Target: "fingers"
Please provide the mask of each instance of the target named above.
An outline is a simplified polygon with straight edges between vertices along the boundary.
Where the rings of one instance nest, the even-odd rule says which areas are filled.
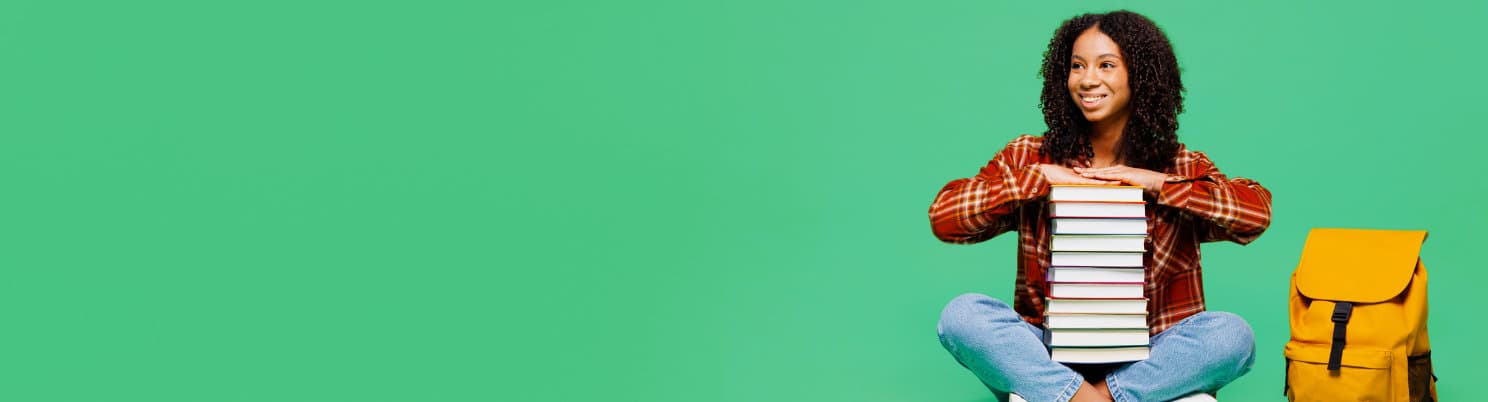
[[[1114,184],[1134,183],[1134,179],[1129,175],[1116,172],[1104,172],[1100,173],[1092,172],[1081,172],[1080,177],[1088,179],[1101,180]]]
[[[1104,177],[1098,177],[1094,175],[1083,172],[1081,168],[1071,168],[1054,165],[1050,166],[1057,168],[1048,176],[1053,184],[1073,184],[1096,185],[1121,185],[1123,181],[1110,176],[1110,173],[1103,174]]]
[[[1084,177],[1076,177],[1077,181],[1075,184],[1107,185],[1121,184],[1121,181],[1101,180]]]
[[[1122,183],[1118,181],[1105,180],[1087,177],[1083,177],[1079,175],[1067,174],[1061,174],[1057,175],[1047,176],[1051,184],[1070,184],[1093,185],[1114,185]]]
[[[1083,177],[1109,180],[1128,181],[1131,177],[1132,170],[1125,166],[1120,165],[1101,168],[1074,168],[1073,171]]]
[[[1109,180],[1124,180],[1126,175],[1121,172],[1107,171],[1081,171],[1077,173],[1082,177]]]
[[[1074,167],[1072,170],[1078,173],[1084,173],[1088,172],[1095,173],[1106,173],[1121,172],[1125,171],[1127,167],[1123,165],[1116,165],[1102,168],[1090,168]]]

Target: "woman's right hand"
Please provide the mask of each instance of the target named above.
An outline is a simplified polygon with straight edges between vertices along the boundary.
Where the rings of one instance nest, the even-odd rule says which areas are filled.
[[[1097,185],[1115,185],[1122,183],[1119,181],[1101,180],[1084,177],[1074,171],[1073,169],[1058,165],[1050,164],[1039,164],[1038,166],[1041,172],[1050,184],[1074,184]]]

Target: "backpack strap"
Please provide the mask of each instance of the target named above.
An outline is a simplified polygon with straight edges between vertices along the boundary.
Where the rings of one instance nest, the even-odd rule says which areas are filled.
[[[1340,370],[1342,353],[1346,343],[1346,329],[1353,307],[1353,302],[1336,302],[1335,306],[1331,319],[1333,323],[1333,334],[1329,359],[1327,365],[1327,370],[1332,371],[1336,371]]]

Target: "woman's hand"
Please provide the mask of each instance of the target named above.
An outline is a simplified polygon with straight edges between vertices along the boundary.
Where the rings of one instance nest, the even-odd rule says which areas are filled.
[[[1121,165],[1102,168],[1075,168],[1071,170],[1084,178],[1103,180],[1111,180],[1127,184],[1144,187],[1146,191],[1158,193],[1169,175],[1163,173],[1144,169],[1129,167]]]
[[[1099,185],[1111,185],[1120,184],[1120,181],[1105,179],[1099,179],[1083,177],[1074,170],[1059,165],[1049,164],[1040,164],[1039,167],[1042,173],[1050,184],[1076,184]]]

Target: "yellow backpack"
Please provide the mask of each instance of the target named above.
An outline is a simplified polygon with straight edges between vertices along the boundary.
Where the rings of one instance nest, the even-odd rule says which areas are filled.
[[[1426,231],[1399,231],[1344,229],[1313,229],[1307,238],[1299,265],[1292,277],[1290,304],[1291,340],[1285,345],[1286,371],[1285,395],[1292,401],[1436,401],[1435,378],[1432,372],[1427,327],[1427,275],[1418,253],[1427,235]]]

